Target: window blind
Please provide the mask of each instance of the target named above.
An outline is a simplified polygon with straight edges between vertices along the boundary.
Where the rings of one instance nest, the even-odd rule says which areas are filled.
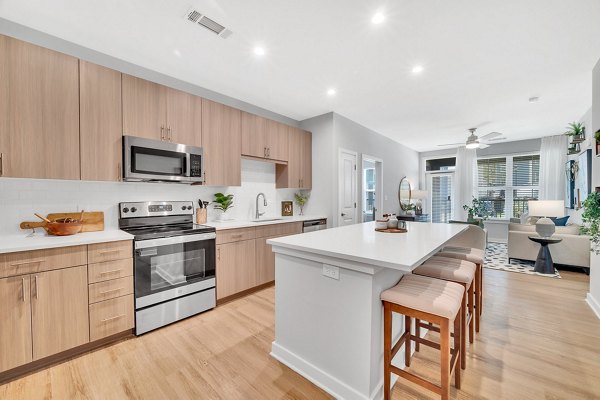
[[[538,200],[539,196],[539,179],[540,155],[528,155],[526,156],[517,156],[513,157],[513,166],[512,170],[513,180],[513,211],[512,213],[514,217],[519,217],[528,211],[528,200]]]
[[[432,216],[432,222],[448,222],[451,220],[452,208],[452,201],[451,197],[452,193],[452,176],[443,174],[445,175],[432,176],[431,185],[431,190],[432,208],[431,212]]]
[[[506,158],[499,158],[481,159],[477,161],[479,181],[478,184],[478,191],[479,199],[486,202],[491,212],[490,218],[504,218],[506,214],[505,208],[506,198],[506,183],[507,177],[506,173],[507,165]]]

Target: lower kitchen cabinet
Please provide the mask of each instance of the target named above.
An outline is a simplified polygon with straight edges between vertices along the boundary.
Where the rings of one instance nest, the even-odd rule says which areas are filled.
[[[75,267],[45,272],[31,275],[31,291],[33,346],[33,359],[37,360],[89,342],[88,293],[87,266]]]
[[[32,361],[32,342],[31,319],[30,288],[30,279],[29,275],[0,279],[0,372],[8,370]]]
[[[275,258],[270,245],[265,242],[270,238],[260,238],[255,240],[256,244],[256,259],[257,281],[258,285],[274,281],[275,277]]]
[[[101,339],[134,328],[134,305],[133,294],[94,303],[89,306],[90,322],[90,340],[92,341]]]
[[[217,300],[221,299],[251,288],[257,285],[255,265],[255,239],[221,244],[217,246],[217,266],[216,270]]]

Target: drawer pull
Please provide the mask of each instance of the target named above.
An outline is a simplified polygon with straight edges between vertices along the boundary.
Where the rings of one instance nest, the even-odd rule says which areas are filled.
[[[46,260],[33,260],[35,261],[22,262],[20,263],[10,264],[10,266],[15,267],[25,265],[36,264],[40,264],[44,262]]]
[[[117,270],[112,270],[101,272],[98,274],[101,276],[113,274],[122,272],[121,271],[121,269],[115,269]]]
[[[109,254],[118,253],[121,251],[119,250],[107,250],[109,251],[105,251],[99,252],[99,255],[104,255]]]
[[[105,323],[110,321],[122,318],[126,316],[125,314],[121,314],[116,316],[104,319],[103,319],[99,322],[104,323]]]
[[[241,234],[235,234],[237,235],[233,235],[230,237],[234,239],[237,238],[241,238],[244,236]]]
[[[121,287],[119,288],[113,289],[100,292],[99,291],[99,295],[104,295],[106,294],[120,291],[124,289],[125,288]]]
[[[25,279],[23,276],[22,281],[22,299],[24,303],[26,301],[25,296]]]

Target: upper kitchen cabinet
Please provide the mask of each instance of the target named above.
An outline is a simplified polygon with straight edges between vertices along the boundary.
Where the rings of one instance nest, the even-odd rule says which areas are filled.
[[[116,181],[122,180],[122,118],[121,95],[121,73],[98,65],[80,60],[80,137],[81,159],[81,180]]]
[[[242,155],[280,161],[288,161],[288,126],[250,113],[242,112]]]
[[[276,188],[287,188],[312,189],[312,134],[299,128],[289,127],[289,144],[288,146],[289,152],[287,165],[278,164],[276,167]]]
[[[69,56],[8,37],[0,35],[0,108],[1,119],[0,126],[0,176],[27,178],[80,179],[79,154],[79,98],[78,59]]]
[[[196,146],[201,147],[201,98],[181,91],[128,75],[123,74],[122,84],[123,98],[123,134]]]
[[[205,184],[212,186],[241,186],[241,111],[206,99],[202,99],[202,137],[205,178]]]

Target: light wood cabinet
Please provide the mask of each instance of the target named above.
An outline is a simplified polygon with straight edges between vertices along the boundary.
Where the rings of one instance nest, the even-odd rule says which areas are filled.
[[[89,342],[88,294],[87,271],[87,266],[80,266],[31,275],[31,297],[33,344],[33,359],[37,360],[78,346]]]
[[[289,127],[289,143],[288,147],[289,151],[287,165],[282,165],[278,164],[276,167],[276,188],[287,188],[312,189],[312,134],[299,128]]]
[[[78,59],[15,39],[0,35],[0,67],[1,77],[0,111],[1,117],[0,130],[1,176],[25,178],[80,179],[79,156],[79,96]]]
[[[0,278],[34,273],[64,268],[74,266],[78,266],[87,264],[87,246],[86,245],[75,246],[38,250],[10,253],[0,254]]]
[[[134,308],[135,310],[133,295],[127,295],[89,305],[90,321],[90,340],[94,341],[103,338],[132,329],[134,326]]]
[[[81,179],[96,181],[120,181],[122,177],[122,116],[121,93],[121,74],[117,71],[88,62],[80,60],[80,143],[81,165]]]
[[[255,240],[243,240],[245,241],[234,242],[217,245],[217,266],[216,270],[217,300],[221,299],[251,288],[257,285],[257,281],[255,263]]]
[[[8,370],[32,361],[32,341],[31,318],[30,293],[30,277],[26,275],[2,279],[0,281],[0,372]]]
[[[201,132],[202,101],[200,97],[129,75],[123,74],[122,82],[123,104],[123,134],[128,135],[201,147]]]
[[[119,241],[87,245],[88,251],[87,259],[89,264],[126,259],[131,259],[133,254],[133,244],[131,240]]]
[[[270,245],[265,242],[271,238],[263,237],[255,240],[256,244],[256,259],[257,283],[258,285],[270,282],[275,280],[275,257]]]
[[[202,142],[204,153],[205,184],[212,186],[241,186],[241,111],[203,98],[202,103]]]
[[[284,124],[246,112],[242,112],[242,155],[281,161],[288,161],[288,127]]]

